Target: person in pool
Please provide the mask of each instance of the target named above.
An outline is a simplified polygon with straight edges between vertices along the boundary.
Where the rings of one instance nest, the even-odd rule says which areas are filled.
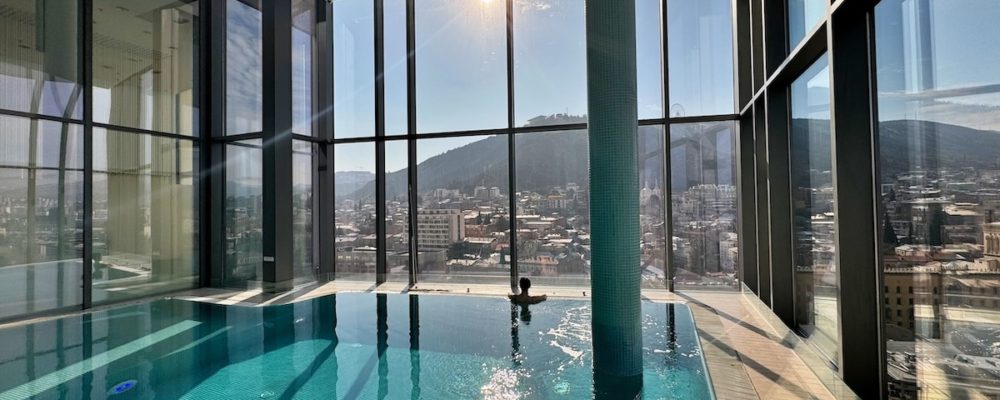
[[[511,301],[516,304],[525,305],[536,304],[547,300],[547,295],[533,296],[529,295],[529,290],[531,286],[531,280],[525,277],[519,279],[520,294],[512,294],[508,296]]]

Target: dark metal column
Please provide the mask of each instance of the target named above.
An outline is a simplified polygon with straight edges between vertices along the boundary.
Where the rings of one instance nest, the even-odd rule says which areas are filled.
[[[734,2],[734,51],[736,71],[736,78],[735,82],[737,89],[737,110],[743,110],[753,95],[753,76],[751,54],[752,54],[750,16],[750,1],[739,0]]]
[[[286,0],[264,0],[262,4],[263,38],[263,131],[262,135],[263,155],[263,286],[264,292],[275,293],[291,289],[293,276],[292,147],[292,130],[291,11],[291,2]]]
[[[416,107],[416,100],[415,21],[415,0],[406,0],[406,19],[407,23],[406,32],[407,64],[407,124],[408,146],[408,213],[409,221],[408,226],[410,257],[409,286],[415,285],[417,281],[419,265],[419,248],[417,222],[418,217],[417,168],[416,136],[417,132]]]
[[[385,136],[385,96],[384,73],[384,19],[383,0],[374,0],[374,46],[375,107],[376,165],[375,178],[376,186],[375,190],[376,196],[376,286],[386,282],[387,270],[386,239],[386,197],[385,141],[379,139]]]
[[[786,87],[781,86],[767,89],[767,145],[767,168],[768,182],[767,187],[770,213],[768,246],[769,245],[772,311],[788,326],[794,326],[794,291],[792,217],[790,178],[789,138],[790,122],[788,91]]]
[[[668,7],[665,1],[660,3],[661,9],[661,44],[663,85],[662,92],[664,126],[663,131],[663,194],[662,198],[665,225],[664,234],[665,238],[664,261],[664,276],[666,289],[672,293],[675,289],[674,284],[676,273],[674,258],[673,238],[674,234],[672,193],[673,194],[672,176],[671,131],[670,99],[669,62],[669,32],[665,22],[669,20]]]
[[[319,260],[319,277],[321,281],[335,279],[336,247],[336,236],[335,217],[336,205],[334,155],[334,146],[331,142],[334,138],[334,99],[334,65],[333,61],[334,45],[332,23],[332,5],[325,0],[316,0],[317,21],[316,28],[316,62],[315,69],[321,73],[316,74],[316,109],[321,111],[315,119],[315,133],[326,142],[319,144],[316,164],[318,179],[317,199],[315,203],[318,208],[317,224]]]
[[[787,0],[763,0],[763,7],[762,11],[763,15],[764,43],[764,50],[763,54],[766,74],[769,77],[774,73],[784,60],[789,51],[788,46],[787,21],[786,12]]]
[[[833,160],[835,191],[836,246],[838,250],[838,313],[840,344],[839,365],[843,381],[861,398],[884,398],[886,389],[884,341],[882,335],[882,281],[879,251],[880,225],[877,153],[876,98],[873,47],[874,39],[873,2],[853,2],[851,10],[843,6],[833,16],[829,26],[828,44],[833,82],[842,82],[832,86]]]
[[[750,113],[740,120],[737,154],[739,173],[737,182],[739,196],[738,200],[739,260],[740,276],[741,282],[754,292],[758,291],[757,253],[756,198],[756,185],[754,173],[755,164],[753,115]]]
[[[92,72],[92,4],[91,0],[80,0],[78,4],[79,8],[79,20],[80,38],[78,58],[81,75],[81,84],[83,88],[84,165],[83,206],[83,243],[82,288],[82,308],[86,309],[92,306],[92,293],[93,235],[93,98],[92,85],[93,79]]]
[[[637,150],[637,110],[635,0],[588,0],[586,20],[588,106],[589,123],[592,242],[592,326],[595,391],[599,397],[604,393],[628,397],[640,390],[642,382],[642,347],[639,255],[639,212]]]
[[[214,142],[214,138],[225,136],[225,129],[226,29],[226,1],[200,2],[200,29],[199,70],[199,123],[200,143],[199,152],[201,173],[199,184],[201,199],[199,207],[201,268],[200,286],[222,286],[225,278],[225,167],[224,144]]]
[[[513,0],[506,0],[506,34],[507,98],[508,126],[511,132],[508,132],[508,179],[509,209],[508,216],[510,233],[509,242],[509,254],[511,259],[510,268],[510,284],[512,293],[521,293],[518,285],[519,275],[517,243],[518,243],[516,213],[517,199],[515,195],[516,189],[516,145],[515,136],[512,132],[515,126],[515,108],[513,62]]]
[[[756,187],[757,265],[757,293],[762,302],[770,306],[771,302],[770,251],[769,242],[770,238],[769,229],[769,206],[767,186],[768,182],[766,153],[767,149],[766,122],[766,112],[763,99],[754,105],[754,139],[756,164],[754,170]]]

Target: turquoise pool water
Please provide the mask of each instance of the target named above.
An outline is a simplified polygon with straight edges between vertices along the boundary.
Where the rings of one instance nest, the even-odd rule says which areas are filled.
[[[589,301],[553,300],[526,308],[511,305],[506,299],[464,296],[352,294],[323,297],[294,304],[268,307],[225,306],[179,300],[162,300],[0,330],[0,399],[314,399],[577,399],[594,397],[590,354]],[[648,399],[711,399],[712,395],[689,309],[683,305],[644,302],[644,383],[641,397]]]

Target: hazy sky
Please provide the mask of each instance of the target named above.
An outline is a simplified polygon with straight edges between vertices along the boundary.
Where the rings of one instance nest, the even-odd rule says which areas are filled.
[[[498,128],[507,126],[507,98],[505,6],[504,0],[416,0],[416,116],[418,133]],[[584,0],[514,0],[514,64],[515,124],[519,126],[536,116],[561,113],[587,115],[585,17]],[[673,113],[686,116],[733,113],[731,5],[730,0],[669,0],[671,99]],[[335,92],[334,101],[335,132],[338,138],[374,136],[374,15],[370,0],[335,0],[334,5]],[[260,130],[260,14],[235,0],[229,0],[229,75],[227,80],[228,122],[230,133]],[[662,11],[658,0],[637,0],[637,63],[640,119],[663,117],[661,22]],[[386,134],[406,134],[406,93],[405,0],[385,0],[384,7]],[[374,171],[374,146],[370,144],[349,147],[365,151],[338,151],[337,169]],[[417,162],[483,137],[469,137],[420,142]],[[387,153],[387,170],[394,171],[406,166],[405,151]],[[300,132],[309,109],[296,100],[295,117]],[[295,77],[297,99],[305,99],[304,76]],[[309,74],[309,68],[293,68],[295,75]],[[305,54],[296,51],[297,61],[305,61]]]
[[[507,97],[505,13],[503,0],[416,0],[416,91],[418,132],[503,128],[507,123]],[[515,125],[522,125],[535,116],[561,113],[587,115],[585,19],[583,0],[514,0],[514,62]],[[733,113],[733,98],[731,8],[729,0],[690,1],[670,0],[671,35],[678,38],[671,44],[672,102],[683,115]],[[337,138],[374,135],[374,24],[372,8],[368,0],[336,0],[335,6],[335,114]],[[658,0],[637,0],[637,52],[640,119],[662,117],[662,85],[661,10]],[[406,133],[406,95],[405,0],[386,0],[384,5],[385,45],[386,134]],[[420,144],[418,161],[482,138],[475,137],[440,140]],[[337,166],[374,170],[373,158],[366,152],[345,152],[342,156],[354,158]],[[387,155],[387,171],[403,168],[406,162]]]

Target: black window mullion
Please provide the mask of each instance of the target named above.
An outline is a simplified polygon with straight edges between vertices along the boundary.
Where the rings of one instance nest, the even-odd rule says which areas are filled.
[[[92,306],[92,288],[93,278],[92,274],[93,252],[93,123],[92,62],[93,51],[92,42],[93,31],[91,23],[92,19],[92,0],[79,0],[79,27],[80,31],[79,42],[79,67],[83,90],[84,162],[84,180],[83,203],[84,212],[83,245],[82,308],[87,309]]]
[[[384,11],[383,0],[374,0],[374,50],[375,106],[375,135],[377,139],[375,143],[376,171],[375,170],[376,192],[375,206],[376,215],[376,286],[386,282],[387,265],[386,252],[386,207],[385,194],[386,190],[385,149],[385,143],[382,139],[385,134],[385,96],[384,73]]]

